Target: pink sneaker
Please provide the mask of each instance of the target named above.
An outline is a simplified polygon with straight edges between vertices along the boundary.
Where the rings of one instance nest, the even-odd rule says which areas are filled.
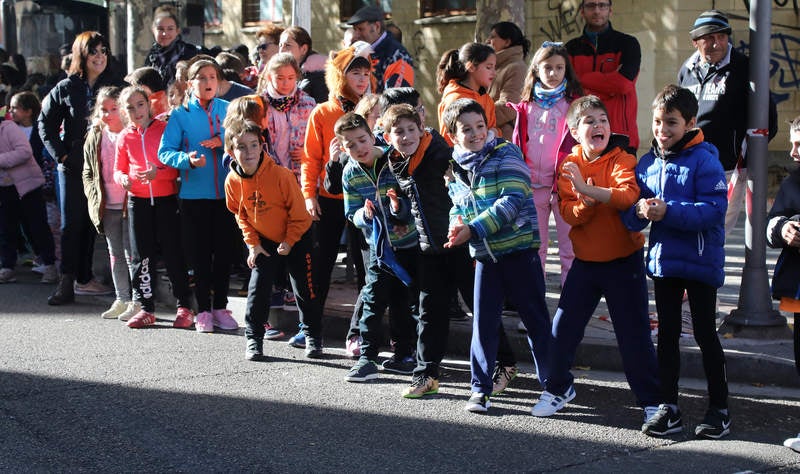
[[[237,321],[232,317],[232,313],[230,310],[222,308],[224,309],[212,309],[213,325],[223,330],[235,330],[239,328]]]
[[[176,315],[176,319],[174,320],[173,327],[177,328],[188,329],[194,324],[194,315],[192,311],[188,308],[184,307],[178,307]]]
[[[156,319],[153,313],[150,313],[144,310],[141,310],[127,321],[127,326],[131,328],[141,328],[155,324]]]
[[[351,358],[356,359],[360,357],[361,353],[360,346],[361,340],[361,336],[351,336],[346,342],[346,355]]]
[[[197,314],[195,321],[195,328],[197,332],[209,333],[214,331],[214,323],[213,325],[214,318],[211,312],[205,311]]]

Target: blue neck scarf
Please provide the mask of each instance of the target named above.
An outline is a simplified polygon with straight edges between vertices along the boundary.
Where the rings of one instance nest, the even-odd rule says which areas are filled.
[[[560,100],[565,97],[566,86],[567,82],[565,78],[560,85],[553,89],[545,89],[540,81],[537,80],[534,86],[534,91],[533,100],[538,106],[544,109],[550,109]]]
[[[454,145],[453,158],[460,167],[469,172],[472,172],[477,165],[490,153],[491,153],[497,144],[497,139],[493,131],[489,130],[486,141],[484,145],[480,151],[474,152],[466,149],[458,145]]]

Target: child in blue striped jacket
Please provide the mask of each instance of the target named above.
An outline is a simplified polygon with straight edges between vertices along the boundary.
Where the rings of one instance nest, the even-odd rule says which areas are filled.
[[[545,359],[551,335],[551,324],[545,300],[545,288],[538,252],[539,240],[536,213],[531,190],[529,171],[519,148],[494,134],[488,127],[484,110],[475,100],[459,99],[448,106],[443,115],[444,124],[453,143],[453,173],[456,181],[450,185],[450,194],[453,201],[452,218],[446,248],[468,242],[472,256],[476,259],[474,313],[470,358],[472,379],[472,394],[465,408],[469,412],[486,412],[490,406],[489,398],[493,388],[492,376],[495,364],[503,303],[506,298],[517,309],[528,332],[528,340],[541,385],[546,386],[547,379]]]
[[[371,128],[363,117],[354,113],[348,113],[338,119],[334,127],[335,135],[351,158],[344,167],[342,178],[345,214],[347,218],[363,231],[370,246],[365,283],[360,295],[363,305],[359,326],[361,338],[359,359],[344,379],[351,382],[364,382],[378,377],[377,359],[382,338],[381,321],[387,306],[391,306],[390,321],[395,342],[394,361],[401,361],[412,356],[416,339],[416,324],[411,311],[412,292],[409,287],[411,283],[406,270],[414,272],[418,250],[418,234],[411,218],[409,198],[397,196],[399,185],[388,164],[388,153],[376,145]],[[386,257],[385,251],[392,253],[399,268],[386,270],[381,261]]]

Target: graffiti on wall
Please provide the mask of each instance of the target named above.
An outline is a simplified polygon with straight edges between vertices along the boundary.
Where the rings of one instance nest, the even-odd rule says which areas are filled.
[[[776,102],[778,103],[788,100],[790,96],[790,92],[780,92],[792,89],[800,89],[800,60],[795,59],[795,53],[800,47],[800,37],[790,35],[782,32],[771,34],[771,48],[769,73],[772,84],[777,84],[777,91],[773,91],[773,96]],[[749,55],[749,43],[740,40],[735,49],[744,54]]]
[[[781,8],[785,7],[789,4],[789,0],[773,0],[776,7]],[[798,0],[791,0],[792,5],[795,15],[800,14],[800,6]],[[747,11],[750,12],[750,0],[743,0],[744,6]]]
[[[544,34],[550,41],[557,41],[566,35],[567,37],[575,35],[581,32],[582,28],[578,25],[577,18],[577,10],[572,4],[564,5],[565,2],[558,0],[548,0],[547,3],[549,19],[539,27],[540,32]]]

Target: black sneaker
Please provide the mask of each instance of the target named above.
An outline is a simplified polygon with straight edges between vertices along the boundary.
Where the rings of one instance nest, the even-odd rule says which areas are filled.
[[[489,396],[484,394],[480,392],[472,392],[471,396],[468,401],[465,407],[465,410],[470,412],[477,413],[486,413],[491,405],[489,398]]]
[[[320,338],[310,336],[306,334],[305,357],[313,359],[321,358],[323,354],[322,346],[322,342]]]
[[[379,376],[377,364],[374,362],[367,359],[360,359],[350,370],[345,379],[346,381],[353,382],[363,382],[377,378]]]
[[[730,433],[730,416],[725,414],[714,408],[709,408],[706,413],[703,422],[696,427],[695,432],[695,436],[698,438],[714,439],[714,440],[722,438]]]
[[[384,371],[403,375],[411,375],[416,367],[416,359],[411,356],[402,357],[399,361],[395,355],[392,355],[389,359],[385,360],[382,365]]]
[[[245,355],[246,360],[253,361],[262,361],[266,360],[263,354],[263,342],[261,339],[253,338],[251,339],[247,339],[247,345]]]
[[[676,413],[672,408],[665,404],[661,404],[658,408],[657,412],[644,423],[641,430],[645,434],[651,436],[658,437],[681,432],[683,429],[681,414],[679,410]]]

